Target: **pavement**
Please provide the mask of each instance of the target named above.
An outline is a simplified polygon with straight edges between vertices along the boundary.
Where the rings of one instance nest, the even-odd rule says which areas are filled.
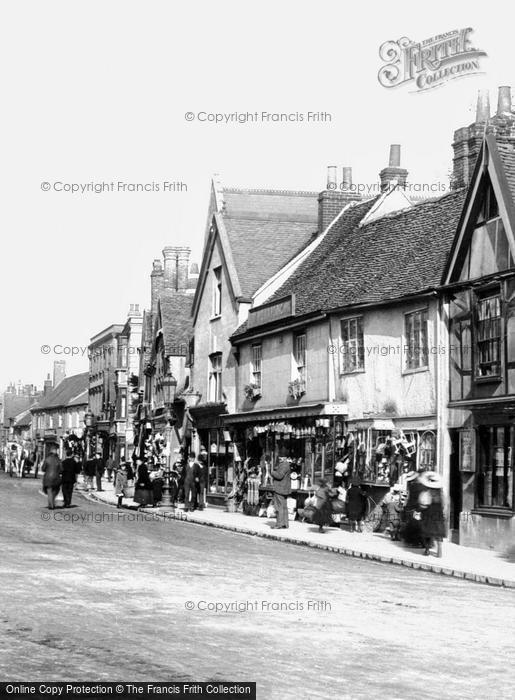
[[[420,549],[407,548],[404,543],[392,541],[388,535],[383,533],[354,533],[338,528],[327,528],[321,534],[316,526],[293,520],[287,530],[275,530],[271,528],[275,521],[239,513],[230,513],[218,507],[208,505],[205,511],[184,512],[183,505],[179,504],[175,509],[170,507],[139,508],[143,512],[159,514],[163,517],[284,542],[333,552],[343,555],[388,563],[495,586],[515,589],[515,563],[507,560],[502,553],[481,549],[461,546],[450,542],[443,542],[442,555],[439,559],[432,553],[426,557]],[[110,505],[116,505],[117,501],[112,483],[105,482],[103,492],[91,492],[88,497]],[[137,503],[130,499],[123,498],[123,508],[138,509]]]

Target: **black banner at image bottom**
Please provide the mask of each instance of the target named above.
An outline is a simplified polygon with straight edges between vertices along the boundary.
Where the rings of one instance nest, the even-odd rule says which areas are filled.
[[[30,682],[0,683],[0,699],[23,700],[39,700],[43,698],[60,698],[64,700],[74,700],[78,698],[84,698],[88,700],[98,700],[111,697],[129,700],[154,698],[166,698],[176,700],[194,700],[210,698],[222,699],[243,698],[250,700],[256,700],[256,683],[219,681],[207,682],[173,682],[154,683],[148,682],[114,683],[96,682]]]

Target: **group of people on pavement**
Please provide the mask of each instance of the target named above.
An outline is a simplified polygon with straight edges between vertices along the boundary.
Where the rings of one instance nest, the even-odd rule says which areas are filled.
[[[104,490],[102,481],[107,467],[107,475],[108,481],[114,480],[114,490],[117,497],[117,507],[122,508],[124,498],[131,498],[141,507],[159,505],[163,498],[164,471],[161,465],[150,461],[150,465],[140,458],[136,458],[134,463],[126,461],[116,467],[111,459],[105,464],[99,451],[93,458],[82,463],[80,457],[71,450],[67,450],[65,459],[61,460],[57,453],[57,447],[53,447],[42,464],[43,480],[43,491],[47,496],[49,509],[55,508],[56,497],[62,489],[64,507],[70,507],[74,486],[79,474],[83,474],[86,491],[91,492],[96,485],[96,491],[100,492]],[[178,461],[174,464],[170,474],[170,496],[173,506],[179,500],[184,501],[184,511],[202,510],[205,508],[208,483],[208,472],[207,461],[202,453],[197,459],[195,452],[190,452],[186,462]]]
[[[394,484],[383,502],[378,527],[385,521],[383,529],[395,540],[402,538],[407,545],[422,547],[425,555],[429,555],[431,547],[436,543],[436,556],[441,556],[443,539],[447,536],[447,530],[444,509],[443,484],[439,475],[432,470],[413,471],[403,475],[403,483]],[[314,494],[306,499],[303,517],[319,527],[319,531],[323,532],[324,528],[335,524],[334,514],[345,515],[349,523],[352,532],[363,532],[362,524],[369,506],[366,486],[362,484],[356,475],[349,479],[348,486],[340,479],[337,486],[333,486],[325,479],[320,479]],[[279,456],[275,466],[271,470],[273,494],[273,503],[276,519],[273,529],[285,529],[289,527],[287,499],[291,492],[291,469],[287,456]]]

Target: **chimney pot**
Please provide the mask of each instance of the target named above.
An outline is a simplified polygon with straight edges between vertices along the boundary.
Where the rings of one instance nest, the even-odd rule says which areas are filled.
[[[500,86],[498,90],[498,100],[497,115],[500,115],[504,113],[511,113],[511,86]]]
[[[342,189],[345,190],[351,189],[352,185],[352,167],[343,167],[342,172]]]
[[[391,144],[390,147],[389,163],[389,167],[400,167],[400,152],[401,146],[398,144]]]
[[[490,117],[490,107],[489,94],[488,90],[479,90],[478,94],[476,112],[476,123],[483,123],[488,121]]]
[[[327,190],[333,190],[337,189],[337,166],[328,166],[327,171]]]

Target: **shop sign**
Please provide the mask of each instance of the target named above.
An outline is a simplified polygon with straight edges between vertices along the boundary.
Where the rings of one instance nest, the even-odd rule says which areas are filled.
[[[465,472],[475,472],[475,431],[472,429],[468,429],[459,431],[459,463],[460,471]]]
[[[267,324],[280,319],[287,318],[294,315],[295,311],[295,306],[294,293],[288,296],[275,301],[257,307],[249,310],[247,325],[248,329]]]

